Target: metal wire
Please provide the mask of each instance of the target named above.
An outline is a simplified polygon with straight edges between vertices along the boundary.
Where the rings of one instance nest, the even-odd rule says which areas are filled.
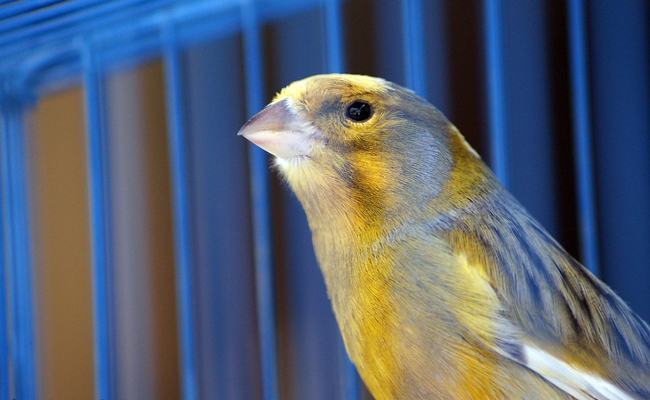
[[[113,273],[112,240],[109,167],[107,138],[104,122],[105,117],[103,79],[92,45],[87,45],[83,48],[82,59],[84,66],[84,79],[89,175],[91,249],[94,305],[95,377],[96,397],[100,399],[116,398],[115,343],[115,323],[113,297],[114,290]]]
[[[168,136],[170,157],[173,205],[173,211],[177,302],[179,341],[181,385],[182,397],[186,400],[194,400],[199,398],[199,392],[197,362],[197,338],[195,333],[194,266],[192,251],[192,225],[190,211],[190,194],[191,176],[188,162],[189,157],[184,115],[184,99],[182,85],[182,74],[179,51],[175,41],[175,33],[173,27],[166,25],[163,34],[166,38],[164,53],[166,98],[168,125]]]
[[[257,311],[262,384],[262,399],[267,400],[279,399],[278,348],[274,278],[273,251],[269,171],[268,154],[261,149],[249,143],[250,182],[253,229]],[[264,95],[265,85],[262,70],[263,66],[260,27],[255,4],[251,1],[244,1],[241,8],[243,29],[246,88],[246,107],[249,118],[264,107]]]

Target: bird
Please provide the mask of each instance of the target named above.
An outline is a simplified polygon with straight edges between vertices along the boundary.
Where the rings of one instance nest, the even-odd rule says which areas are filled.
[[[361,75],[327,74],[296,81],[280,91],[270,104],[244,124],[238,134],[275,156],[272,165],[298,198],[308,218],[314,249],[345,347],[367,388],[376,400],[409,399],[650,399],[650,328],[617,294],[565,251],[500,182],[458,130],[438,109],[409,89],[383,79]]]

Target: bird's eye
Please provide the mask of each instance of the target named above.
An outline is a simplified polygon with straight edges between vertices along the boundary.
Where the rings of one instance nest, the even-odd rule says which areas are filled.
[[[372,114],[372,109],[371,105],[367,102],[363,101],[355,101],[346,108],[346,117],[358,122],[364,121],[370,118]]]

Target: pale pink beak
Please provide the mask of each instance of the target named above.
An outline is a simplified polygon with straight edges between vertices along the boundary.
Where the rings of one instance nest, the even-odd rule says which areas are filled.
[[[276,157],[285,159],[297,156],[306,156],[311,154],[315,141],[314,128],[300,115],[292,110],[287,98],[282,100],[272,103],[250,119],[237,133]]]

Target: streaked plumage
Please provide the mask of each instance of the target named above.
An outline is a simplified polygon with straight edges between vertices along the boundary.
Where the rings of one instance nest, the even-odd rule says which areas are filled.
[[[407,89],[380,79],[353,75],[320,75],[293,83],[279,93],[271,104],[244,126],[239,133],[277,156],[275,163],[306,210],[317,256],[348,353],[375,399],[650,399],[650,329],[622,300],[561,248],[496,179],[455,127],[433,106]],[[373,107],[369,119],[355,122],[345,111],[355,100]]]

